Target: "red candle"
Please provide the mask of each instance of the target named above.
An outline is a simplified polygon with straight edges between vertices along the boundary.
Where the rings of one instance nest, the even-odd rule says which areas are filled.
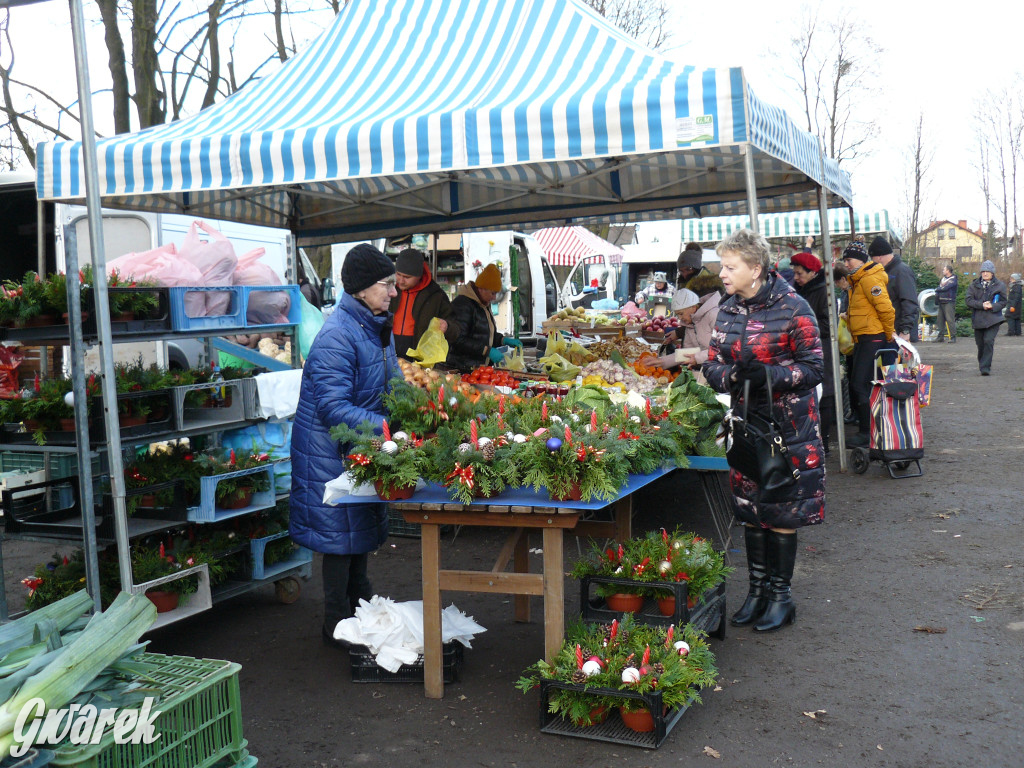
[[[592,411],[591,422],[591,432],[597,432],[597,416],[596,411]]]
[[[470,422],[470,433],[471,441],[474,447],[477,447],[478,441],[478,431],[477,422],[475,419]]]
[[[547,402],[546,401],[542,403],[541,414],[542,421],[546,423],[548,416]]]
[[[387,420],[383,420],[382,425],[382,434],[385,441],[389,441],[393,439],[388,425]]]

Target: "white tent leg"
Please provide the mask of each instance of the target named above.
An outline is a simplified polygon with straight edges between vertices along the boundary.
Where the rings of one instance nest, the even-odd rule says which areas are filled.
[[[743,145],[744,170],[746,182],[748,210],[750,221],[750,228],[755,231],[758,231],[758,216],[757,195],[753,159],[752,146],[748,143]]]
[[[826,273],[825,278],[829,311],[830,343],[832,354],[832,369],[835,404],[836,432],[839,448],[840,472],[847,472],[847,457],[845,451],[845,425],[843,415],[844,410],[842,396],[838,341],[838,324],[836,295],[832,265],[830,236],[827,213],[827,194],[820,185],[817,191],[822,241],[823,268]]]

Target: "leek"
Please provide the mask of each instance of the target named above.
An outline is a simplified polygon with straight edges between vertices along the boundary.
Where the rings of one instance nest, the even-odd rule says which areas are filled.
[[[57,652],[52,661],[25,681],[17,692],[0,706],[0,755],[6,755],[15,744],[13,731],[20,712],[31,699],[39,698],[44,701],[46,709],[58,709],[67,705],[98,675],[111,663],[121,658],[127,649],[134,645],[142,634],[151,627],[156,618],[156,609],[152,602],[143,595],[120,594],[105,612],[94,615],[86,627],[74,641]]]
[[[73,623],[92,607],[92,600],[85,590],[81,590],[54,603],[47,605],[6,624],[0,625],[0,656],[4,656],[14,650],[25,645],[32,644],[36,626],[48,620],[55,622],[57,631],[62,631]]]

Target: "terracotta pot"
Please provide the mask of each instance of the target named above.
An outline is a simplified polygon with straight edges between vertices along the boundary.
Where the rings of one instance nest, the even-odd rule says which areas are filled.
[[[156,607],[158,613],[163,613],[171,611],[177,608],[179,604],[180,594],[157,589],[153,589],[146,592],[146,597],[150,599]]]
[[[32,419],[24,419],[23,423],[27,431],[31,432],[35,432],[41,428],[41,424],[38,420]]]
[[[154,423],[163,421],[167,419],[169,415],[168,405],[164,404],[153,408],[152,408],[148,417],[147,418],[147,423]]]
[[[604,722],[610,714],[610,708],[603,705],[594,708],[588,713],[590,722],[588,723],[581,719],[574,719],[572,723],[578,727],[588,727],[598,725]]]
[[[122,429],[125,428],[140,426],[146,423],[146,416],[137,416],[130,414],[119,414],[119,425]]]
[[[641,609],[643,605],[644,599],[642,595],[622,593],[605,596],[605,601],[609,610],[626,613],[632,613]]]
[[[65,312],[61,315],[62,320],[65,325],[69,324],[70,313]],[[79,314],[81,315],[81,321],[84,322],[88,318],[89,314],[87,311],[83,311]]]
[[[252,487],[241,487],[225,498],[222,498],[217,505],[223,509],[241,509],[250,505],[253,495],[253,491]]]
[[[75,431],[76,427],[76,422],[74,418],[60,418],[60,425],[61,431],[70,432]]]
[[[30,318],[26,321],[26,325],[29,327],[51,326],[56,324],[56,316],[52,314],[40,314]]]
[[[581,488],[579,483],[573,482],[568,495],[559,496],[551,493],[551,499],[555,501],[566,501],[570,500],[577,501],[581,501]]]
[[[116,322],[133,322],[136,318],[135,312],[127,311],[110,316],[110,320]]]
[[[156,507],[156,495],[151,493],[149,494],[145,494],[138,497],[138,506],[150,508]]]
[[[655,728],[653,717],[649,709],[645,709],[629,712],[620,707],[619,712],[624,725],[631,730],[642,733],[653,732]]]
[[[662,615],[667,616],[674,616],[676,607],[676,599],[674,595],[665,597],[657,598],[658,607]],[[687,600],[687,607],[692,610],[696,604],[696,598],[688,595]]]
[[[386,501],[407,499],[411,498],[416,486],[397,487],[390,483],[386,485],[383,481],[374,481],[374,486],[377,492],[379,498]]]

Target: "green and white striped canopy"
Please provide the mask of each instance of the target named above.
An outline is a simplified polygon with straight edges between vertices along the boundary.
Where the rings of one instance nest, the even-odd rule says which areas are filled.
[[[821,235],[820,218],[818,210],[808,210],[783,213],[767,213],[758,216],[758,227],[766,238],[789,238]],[[682,242],[718,242],[737,230],[749,226],[749,218],[745,215],[726,216],[686,219],[682,221]],[[902,237],[892,226],[886,209],[870,212],[854,212],[853,217],[856,234],[883,235],[895,245],[902,243]],[[828,210],[828,226],[831,235],[847,235],[851,233],[849,211],[844,208]]]

